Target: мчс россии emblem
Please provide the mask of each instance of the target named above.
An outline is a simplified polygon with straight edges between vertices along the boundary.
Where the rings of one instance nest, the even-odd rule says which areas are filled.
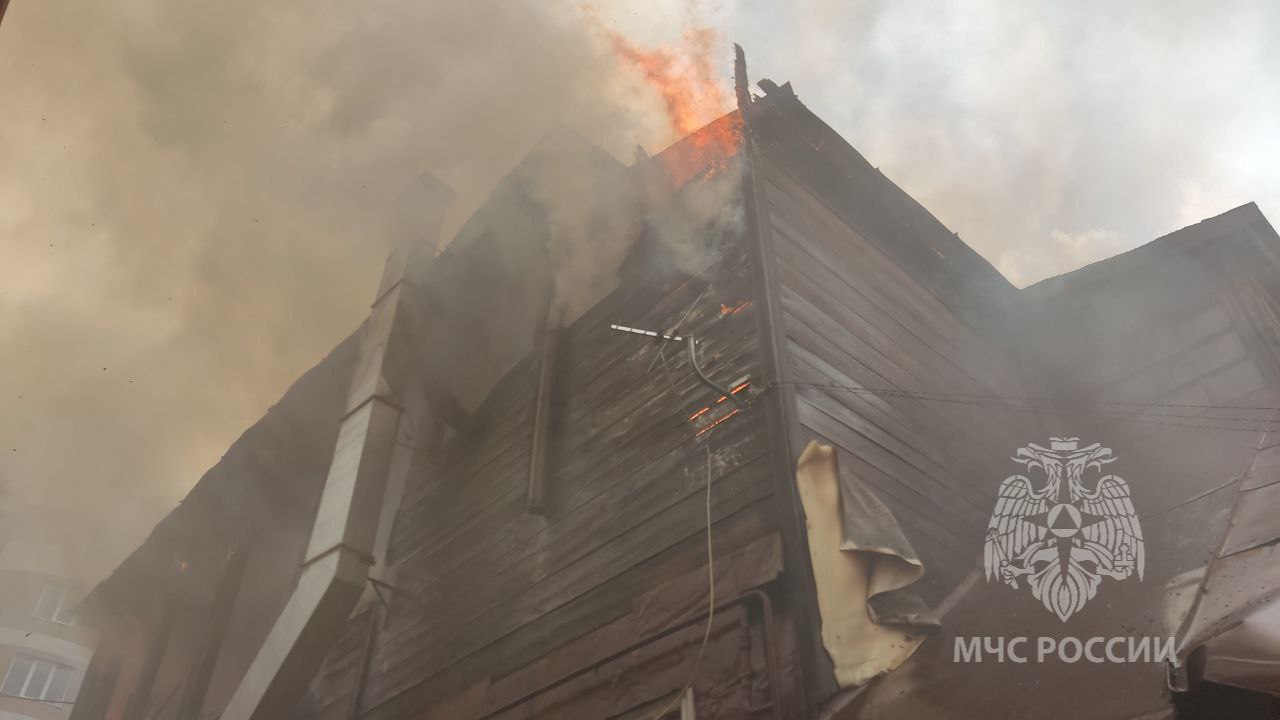
[[[1114,461],[1111,450],[1096,443],[1080,448],[1078,438],[1051,438],[1048,448],[1033,444],[1018,449],[1013,459],[1026,467],[1029,474],[1038,469],[1045,477],[1040,483],[1018,473],[1003,480],[990,522],[984,549],[984,563],[988,582],[994,577],[1016,589],[1024,578],[1034,597],[1064,622],[1094,597],[1104,575],[1121,581],[1136,573],[1141,581],[1145,563],[1144,542],[1127,483],[1116,475],[1102,474],[1103,466]],[[1096,480],[1088,480],[1089,471],[1096,471]]]

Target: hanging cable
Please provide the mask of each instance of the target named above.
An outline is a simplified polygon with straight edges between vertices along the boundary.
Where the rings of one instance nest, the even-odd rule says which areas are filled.
[[[706,627],[687,681],[673,698],[663,705],[652,719],[657,720],[677,706],[692,687],[708,643],[714,622],[716,605],[712,513],[712,456],[709,439],[703,442],[706,459],[706,473],[704,503],[705,515],[705,528],[708,580],[708,605]],[[686,339],[690,365],[703,383],[709,385],[725,396],[734,397],[732,393],[721,389],[703,373],[696,359],[696,339],[690,334]],[[679,393],[661,346],[658,355],[669,384],[672,395],[678,397]],[[705,295],[705,290],[676,325],[671,334],[675,333],[692,312],[698,301]]]
[[[702,369],[697,360],[697,341],[693,335],[689,335],[685,338],[690,365],[702,383],[715,391],[720,396],[729,398],[737,407],[738,411],[745,410],[746,406],[738,396],[729,389],[721,386],[710,378]]]
[[[686,682],[675,696],[670,700],[653,716],[652,720],[660,720],[664,715],[675,707],[692,687],[699,667],[708,644],[714,621],[716,604],[715,599],[715,580],[712,523],[712,500],[711,496],[712,482],[712,456],[709,441],[705,444],[707,476],[705,483],[705,517],[708,578],[708,602],[707,619],[702,639]]]
[[[835,389],[858,393],[942,400],[952,400],[956,402],[962,402],[967,400],[1012,403],[1045,404],[1060,408],[1073,406],[1061,404],[1051,398],[1026,396],[1003,396],[991,394],[973,394],[930,391],[905,390],[893,388],[879,389],[831,383],[811,383],[796,381],[785,381],[780,384],[806,387]],[[1170,403],[1127,401],[1094,400],[1087,403],[1078,403],[1073,407],[1088,407],[1092,405],[1110,405],[1120,407],[1143,407],[1185,409],[1259,411],[1280,411],[1280,406],[1269,406],[1221,405],[1194,403]],[[1251,420],[1255,418],[1241,418]]]
[[[781,385],[831,390],[882,397],[891,397],[1011,410],[1011,411],[1050,414],[1066,413],[1087,414],[1101,414],[1118,420],[1166,426],[1253,432],[1257,431],[1257,423],[1272,423],[1276,420],[1236,415],[1226,416],[1100,408],[1098,404],[1111,404],[1127,407],[1194,407],[1209,411],[1246,410],[1251,411],[1276,410],[1280,409],[1262,406],[1228,406],[1146,403],[1123,403],[1111,401],[1096,401],[1091,404],[1066,404],[1056,403],[1046,398],[1022,398],[987,395],[972,395],[891,389],[879,389],[833,384],[784,381]],[[1221,423],[1225,422],[1251,423],[1247,428],[1205,423]],[[1201,422],[1168,422],[1164,418],[1192,420]]]

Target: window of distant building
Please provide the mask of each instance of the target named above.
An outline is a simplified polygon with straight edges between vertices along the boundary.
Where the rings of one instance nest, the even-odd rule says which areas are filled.
[[[74,669],[31,658],[18,656],[11,663],[0,690],[4,695],[22,697],[54,703],[64,701],[68,694],[73,676]]]
[[[74,623],[75,618],[71,611],[73,604],[70,600],[65,589],[56,585],[47,585],[43,591],[33,613],[37,617],[42,619],[69,625]]]

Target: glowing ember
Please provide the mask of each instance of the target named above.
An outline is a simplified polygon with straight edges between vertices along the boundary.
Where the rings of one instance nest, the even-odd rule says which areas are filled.
[[[734,408],[732,411],[716,419],[709,424],[699,430],[695,435],[700,436],[740,413],[740,408]],[[722,395],[712,405],[704,407],[700,409],[689,417],[688,422],[693,423],[704,416],[711,411],[714,406],[723,403],[729,399],[729,395]],[[750,387],[750,381],[746,380],[741,382],[730,389],[730,395],[736,395]]]
[[[740,413],[739,409],[736,408],[724,416],[718,419],[698,432],[696,436],[701,436]]]
[[[730,395],[735,395],[749,387],[749,380],[748,382],[744,382],[735,387],[730,390]],[[716,404],[721,403],[728,399],[728,396],[721,396],[716,400]]]

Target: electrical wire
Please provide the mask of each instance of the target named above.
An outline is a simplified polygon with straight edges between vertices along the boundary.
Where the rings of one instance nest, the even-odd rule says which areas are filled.
[[[681,318],[675,325],[669,334],[673,336],[677,334],[685,322],[710,289],[709,286],[700,293]],[[651,372],[660,357],[665,365],[666,361],[663,351],[663,346],[665,343],[660,342],[658,345],[658,353],[651,362],[645,373]],[[670,379],[670,373],[668,370],[668,376]]]
[[[1122,409],[1144,407],[1196,408],[1206,411],[1244,410],[1249,411],[1278,411],[1280,407],[1262,406],[1226,406],[1205,404],[1145,403],[1098,400],[1092,403],[1062,404],[1047,398],[1038,398],[917,391],[894,389],[878,389],[827,383],[809,383],[785,380],[781,385],[840,391],[864,395],[901,398],[1003,409],[1019,412],[1054,414],[1061,413],[1100,414],[1119,420],[1157,425],[1243,432],[1258,432],[1260,423],[1265,426],[1275,422],[1276,418],[1264,418],[1234,415],[1222,416],[1168,412],[1149,412]],[[1250,423],[1246,428],[1212,423]],[[1177,422],[1165,420],[1167,418],[1201,421],[1197,422]],[[1097,405],[1113,405],[1115,409]]]
[[[708,577],[708,616],[702,639],[687,681],[680,691],[654,715],[653,720],[659,720],[680,702],[693,685],[699,667],[709,641],[715,615],[715,583],[712,512],[712,456],[709,439],[702,443],[706,454],[705,506],[705,524]],[[669,383],[672,395],[678,398],[679,394],[667,361],[660,346],[658,355]],[[691,367],[696,367],[696,360],[691,355],[690,362]],[[687,318],[692,311],[692,307],[683,317]],[[694,352],[691,342],[689,352]]]
[[[707,463],[707,475],[705,485],[705,512],[708,578],[708,607],[707,620],[702,639],[689,674],[688,680],[676,695],[670,700],[653,716],[652,720],[659,720],[679,703],[692,687],[710,637],[715,615],[715,580],[712,523],[712,500],[711,496],[712,482],[712,458],[709,441],[704,446]]]
[[[880,395],[898,395],[916,398],[947,400],[958,402],[973,401],[986,401],[1004,403],[1019,403],[1051,405],[1056,408],[1069,407],[1090,407],[1094,405],[1108,405],[1122,407],[1144,407],[1186,409],[1263,411],[1280,411],[1280,406],[1240,405],[1221,405],[1194,403],[1173,403],[1094,400],[1089,402],[1064,405],[1052,398],[1027,396],[1005,396],[990,394],[973,394],[930,391],[905,390],[894,388],[880,389],[830,383],[811,383],[796,381],[785,381],[780,384],[820,388],[838,389],[853,392]]]

